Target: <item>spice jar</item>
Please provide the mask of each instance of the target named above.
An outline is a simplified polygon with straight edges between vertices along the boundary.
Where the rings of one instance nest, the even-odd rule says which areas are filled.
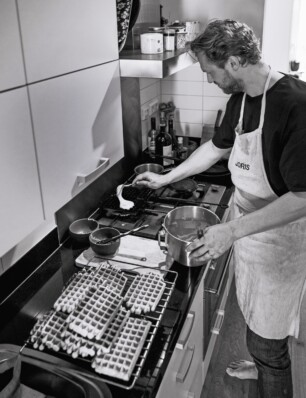
[[[175,49],[175,30],[171,29],[166,29],[163,34],[164,42],[164,50],[167,51],[174,51]]]

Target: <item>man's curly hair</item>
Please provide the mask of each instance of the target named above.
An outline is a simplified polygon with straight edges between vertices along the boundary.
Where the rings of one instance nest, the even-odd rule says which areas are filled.
[[[259,40],[255,35],[252,29],[244,23],[229,19],[222,20],[217,19],[210,22],[203,33],[200,35],[189,44],[192,51],[196,53],[203,52],[210,61],[222,69],[230,56],[235,56],[239,57],[241,65],[256,64],[261,58],[260,44]]]

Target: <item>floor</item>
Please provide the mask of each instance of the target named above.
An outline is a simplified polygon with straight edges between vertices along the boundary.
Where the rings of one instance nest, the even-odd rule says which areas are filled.
[[[254,380],[241,380],[228,376],[225,371],[228,363],[234,360],[241,359],[250,359],[245,343],[245,324],[241,313],[237,303],[234,284],[232,285],[225,311],[225,317],[216,351],[207,375],[201,398],[258,398],[257,391],[257,382]],[[290,346],[292,362],[292,368],[294,391],[294,398],[306,398],[306,294],[302,303],[301,314],[300,338],[290,340]]]

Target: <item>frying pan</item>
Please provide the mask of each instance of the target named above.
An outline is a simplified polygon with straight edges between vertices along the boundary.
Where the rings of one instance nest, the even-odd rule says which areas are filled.
[[[175,190],[179,193],[184,193],[191,194],[198,189],[198,187],[202,185],[203,184],[197,184],[197,182],[191,179],[187,178],[180,181],[170,184],[169,185],[170,188]],[[200,204],[204,204],[218,206],[222,208],[228,208],[228,205],[220,203],[221,204],[203,201],[195,201],[182,198],[179,199],[179,201],[183,203],[187,203],[192,204],[192,202]],[[166,197],[166,199],[174,199],[171,197]]]
[[[179,193],[188,193],[190,194],[197,190],[200,185],[201,187],[201,184],[197,184],[194,180],[188,178],[169,184],[169,186],[172,190],[173,189]]]

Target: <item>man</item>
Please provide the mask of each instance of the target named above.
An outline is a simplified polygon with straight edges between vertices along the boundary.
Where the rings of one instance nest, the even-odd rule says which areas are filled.
[[[189,158],[169,173],[162,175],[147,172],[135,178],[134,183],[155,189],[206,170],[231,150],[229,166],[234,187],[234,218],[228,222],[207,228],[203,237],[189,245],[190,256],[202,261],[217,258],[233,245],[237,299],[247,324],[247,345],[254,362],[239,361],[230,365],[227,370],[228,374],[242,378],[258,378],[258,385],[261,398],[293,398],[290,356],[288,352],[288,336],[297,336],[299,329],[299,313],[306,277],[306,83],[273,70],[261,60],[259,42],[251,28],[244,24],[231,20],[214,20],[207,27],[204,32],[190,44],[209,82],[217,85],[226,93],[231,94],[221,126],[213,139],[199,147]]]

